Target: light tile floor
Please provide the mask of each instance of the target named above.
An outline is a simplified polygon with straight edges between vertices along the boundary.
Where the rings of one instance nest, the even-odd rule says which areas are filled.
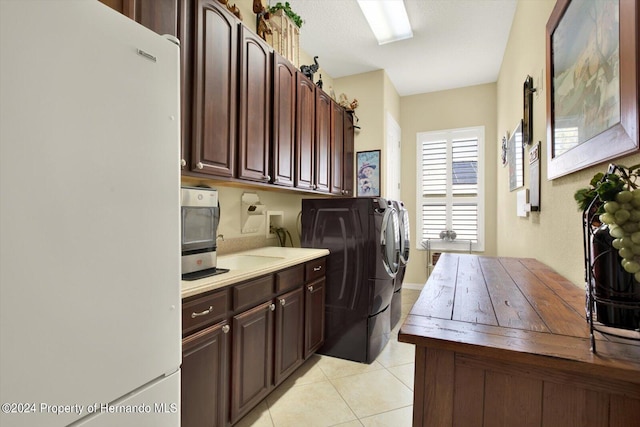
[[[419,296],[420,291],[402,288],[402,318],[392,333],[391,339],[376,360],[369,365],[321,355],[314,355],[237,424],[238,427],[327,427],[331,426],[350,427],[410,427],[412,423],[414,356],[414,345],[397,342],[397,334],[404,319]]]

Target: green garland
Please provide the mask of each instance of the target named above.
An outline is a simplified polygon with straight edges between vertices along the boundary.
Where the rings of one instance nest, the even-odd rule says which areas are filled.
[[[277,2],[274,6],[270,6],[268,10],[271,14],[279,10],[283,10],[283,12],[287,15],[298,28],[301,28],[303,22],[302,18],[291,9],[289,2],[285,2],[284,6],[281,2]]]

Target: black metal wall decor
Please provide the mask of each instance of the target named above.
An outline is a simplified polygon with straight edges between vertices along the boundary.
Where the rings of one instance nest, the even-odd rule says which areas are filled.
[[[533,78],[527,74],[523,87],[523,127],[522,131],[523,141],[522,140],[523,146],[531,144],[532,140],[533,116],[532,104],[533,102],[533,93],[537,91],[533,86]]]

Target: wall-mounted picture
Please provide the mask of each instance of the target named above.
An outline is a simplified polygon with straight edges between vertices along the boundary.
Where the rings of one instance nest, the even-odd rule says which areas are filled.
[[[380,150],[360,152],[357,153],[357,197],[380,197]]]
[[[547,107],[548,177],[552,179],[638,150],[638,70],[636,66],[638,59],[637,1],[603,0],[598,1],[558,0],[547,24]]]
[[[524,153],[522,127],[522,119],[511,135],[508,142],[508,155],[509,177],[509,189],[512,191],[524,185]]]

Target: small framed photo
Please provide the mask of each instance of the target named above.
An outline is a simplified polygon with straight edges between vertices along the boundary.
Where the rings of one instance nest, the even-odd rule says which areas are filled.
[[[380,197],[380,149],[371,151],[357,152],[357,197]]]

